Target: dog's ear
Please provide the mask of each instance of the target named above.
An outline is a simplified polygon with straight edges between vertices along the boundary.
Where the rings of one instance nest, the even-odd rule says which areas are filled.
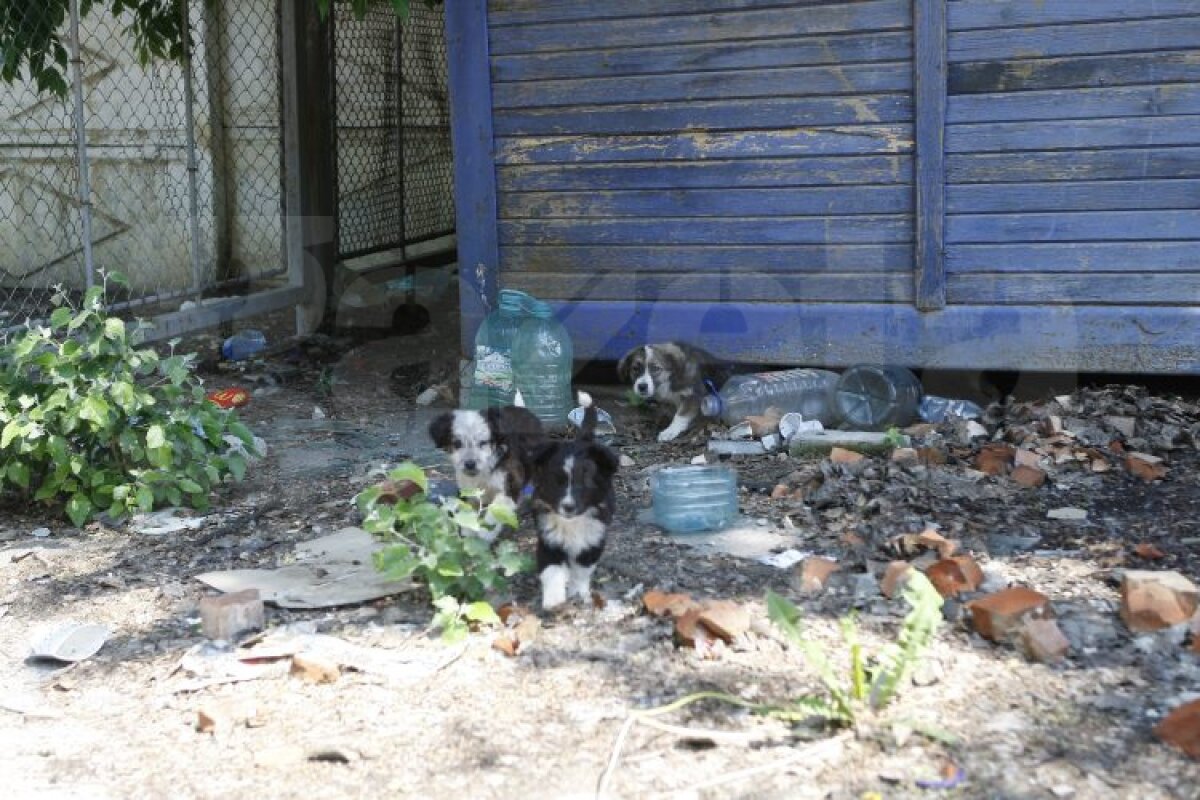
[[[435,446],[441,449],[445,450],[449,448],[452,440],[453,412],[446,412],[433,419],[429,426],[429,435]]]
[[[619,360],[617,367],[618,378],[623,382],[627,383],[631,381],[635,370],[634,363],[640,354],[644,352],[643,347],[638,347],[630,350]]]
[[[490,432],[493,445],[502,456],[509,451],[511,444],[509,435],[505,433],[505,427],[503,423],[503,413],[501,409],[493,406],[488,408],[484,413],[484,418]]]
[[[589,456],[594,462],[605,477],[610,478],[617,472],[620,462],[619,457],[613,450],[606,446],[601,444],[592,444],[589,448]]]

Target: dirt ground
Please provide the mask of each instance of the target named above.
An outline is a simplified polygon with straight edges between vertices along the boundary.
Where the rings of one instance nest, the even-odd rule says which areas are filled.
[[[1135,637],[1117,617],[1119,573],[1123,568],[1174,569],[1200,580],[1200,416],[1196,403],[1126,387],[1075,391],[1068,406],[1022,403],[986,420],[993,436],[1053,443],[1044,420],[1058,415],[1072,438],[1044,486],[1031,490],[974,469],[977,446],[950,424],[922,440],[948,456],[946,464],[901,466],[881,457],[848,467],[778,455],[738,458],[743,521],[725,537],[671,537],[647,522],[648,477],[659,464],[685,462],[705,450],[703,433],[668,447],[654,442],[654,412],[622,406],[619,386],[598,387],[599,404],[617,416],[617,448],[634,461],[619,475],[619,513],[596,582],[605,604],[544,617],[538,635],[513,658],[493,649],[494,632],[482,631],[453,646],[428,634],[428,602],[412,592],[353,607],[305,611],[267,608],[268,632],[327,635],[357,648],[359,667],[319,685],[288,675],[285,661],[221,682],[204,673],[198,615],[201,571],[289,564],[294,545],[359,522],[350,498],[375,479],[371,470],[409,458],[444,466],[423,435],[431,410],[413,406],[415,389],[453,374],[454,330],[435,312],[435,326],[416,336],[374,339],[320,337],[234,371],[208,361],[204,377],[215,388],[238,385],[258,390],[243,415],[271,449],[244,482],[224,489],[198,529],[151,537],[114,524],[80,532],[57,520],[9,509],[0,527],[0,762],[10,798],[155,798],[296,797],[564,798],[594,796],[603,777],[608,797],[749,798],[1200,798],[1200,765],[1156,741],[1151,731],[1166,711],[1200,696],[1200,657],[1180,630]],[[868,648],[893,639],[905,608],[859,578],[895,558],[888,541],[932,523],[982,564],[989,588],[1025,584],[1048,595],[1072,651],[1059,665],[1034,664],[1010,645],[987,642],[971,631],[959,602],[947,602],[947,620],[914,680],[895,704],[847,734],[792,727],[716,703],[700,703],[629,726],[614,763],[614,749],[631,709],[650,709],[697,691],[715,690],[766,703],[816,690],[815,675],[766,621],[763,592],[770,587],[800,604],[806,630],[838,656],[838,618],[855,606]],[[737,601],[752,613],[751,631],[712,653],[674,646],[670,623],[642,614],[640,596],[651,587]],[[30,639],[42,625],[65,620],[106,624],[113,634],[96,656],[71,666],[25,661]],[[789,570],[757,560],[788,548],[838,559],[844,568],[823,593],[801,596]],[[1133,416],[1139,429],[1123,444],[1166,458],[1167,477],[1150,483],[1127,473],[1104,416]],[[525,575],[511,586],[512,601],[536,604],[537,579]],[[1092,446],[1112,469],[1098,473],[1075,453]],[[1047,511],[1062,507],[1085,509],[1084,521],[1048,519]],[[1154,544],[1163,556],[1150,562],[1134,553],[1138,544]],[[952,788],[925,787],[956,769],[962,780]],[[214,732],[196,729],[200,711],[219,718]],[[192,343],[212,353],[215,338]],[[532,550],[528,525],[517,538]],[[781,483],[789,496],[770,498]]]

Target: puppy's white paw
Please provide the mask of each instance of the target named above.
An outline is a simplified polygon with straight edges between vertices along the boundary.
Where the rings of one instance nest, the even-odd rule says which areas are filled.
[[[674,440],[678,437],[679,433],[671,428],[667,428],[660,432],[657,437],[657,440],[661,443],[669,442]]]
[[[541,572],[540,577],[542,588],[542,609],[551,610],[564,604],[567,599],[567,589],[569,574],[567,567],[563,566],[548,566]]]

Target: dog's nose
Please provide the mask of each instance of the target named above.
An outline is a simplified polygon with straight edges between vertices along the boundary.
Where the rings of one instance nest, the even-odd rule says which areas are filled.
[[[561,512],[569,514],[574,513],[576,506],[575,502],[569,498],[564,498],[560,504]]]
[[[648,393],[648,386],[642,382],[638,382],[635,386],[635,390],[640,394],[644,395]]]
[[[477,468],[477,462],[473,460],[468,460],[463,462],[463,468],[465,472],[470,473],[474,473]]]

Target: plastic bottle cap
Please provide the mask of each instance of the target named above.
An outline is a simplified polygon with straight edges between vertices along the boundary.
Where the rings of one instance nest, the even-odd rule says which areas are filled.
[[[528,299],[532,299],[526,293],[516,290],[504,289],[499,292],[498,303],[499,310],[512,313],[520,313],[525,305]]]
[[[527,306],[527,312],[535,318],[542,319],[550,319],[553,315],[553,309],[549,304],[543,301],[533,300]]]

